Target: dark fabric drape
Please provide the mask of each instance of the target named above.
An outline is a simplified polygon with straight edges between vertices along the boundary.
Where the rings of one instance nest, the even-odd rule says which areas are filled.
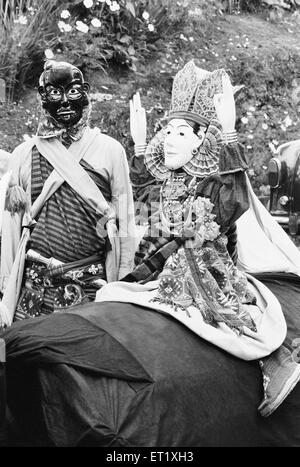
[[[151,446],[156,447],[195,446],[242,446],[300,446],[300,385],[297,385],[281,406],[268,418],[262,418],[256,410],[263,397],[262,377],[258,362],[247,362],[236,358],[198,337],[184,326],[165,314],[130,304],[107,302],[78,306],[75,311],[15,324],[1,334],[7,344],[7,359],[8,399],[9,405],[24,434],[29,433],[32,439],[43,433],[46,442],[59,446]],[[289,333],[299,333],[298,306],[288,311]],[[298,296],[295,291],[289,302],[294,303]]]

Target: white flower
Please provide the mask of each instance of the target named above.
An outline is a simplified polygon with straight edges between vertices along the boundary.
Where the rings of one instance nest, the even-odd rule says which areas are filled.
[[[105,0],[107,5],[110,6],[112,2],[111,0]]]
[[[148,26],[148,30],[151,32],[155,31],[154,30],[154,25],[153,24],[149,24]]]
[[[102,24],[100,20],[97,18],[93,18],[91,22],[92,26],[96,28],[97,28],[101,27],[101,23]]]
[[[110,6],[110,10],[114,12],[120,10],[120,6],[116,1],[112,1]]]
[[[248,139],[252,139],[255,137],[251,134],[249,134],[248,137]]]
[[[256,108],[254,106],[250,106],[249,109],[250,112],[255,112]]]
[[[263,122],[262,127],[263,130],[267,130],[268,128],[268,126],[265,122],[264,124]]]
[[[147,21],[148,21],[150,16],[148,12],[146,11],[144,11],[142,15],[143,19]]]
[[[46,58],[51,60],[52,59],[54,58],[54,54],[52,50],[50,49],[46,49],[44,52]]]
[[[248,118],[247,117],[243,117],[242,116],[241,121],[243,124],[247,124],[248,122]]]
[[[63,31],[64,33],[66,24],[64,21],[58,21],[58,27],[62,33]]]
[[[63,21],[58,21],[58,28],[59,28],[61,32],[70,32],[72,30],[72,26],[68,24]]]
[[[21,15],[18,20],[19,23],[23,25],[26,25],[28,22],[27,17],[23,15]]]
[[[93,7],[93,0],[83,0],[83,3],[86,8],[90,8]]]
[[[290,118],[288,114],[287,116],[284,120],[283,122],[286,128],[287,128],[293,124],[291,123],[293,123],[291,118]]]
[[[89,28],[86,24],[81,21],[77,20],[79,21],[76,21],[76,29],[81,32],[86,33],[88,32]]]
[[[64,31],[66,32],[70,32],[72,30],[72,26],[68,24],[65,24]]]
[[[60,18],[67,19],[70,17],[70,13],[68,9],[67,11],[66,9],[62,11],[60,16],[62,17]]]
[[[194,41],[194,37],[190,36],[189,39],[190,42],[193,42]]]

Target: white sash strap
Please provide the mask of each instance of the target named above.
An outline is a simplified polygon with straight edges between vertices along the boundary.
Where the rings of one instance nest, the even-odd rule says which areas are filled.
[[[87,133],[84,136],[85,141],[81,140],[73,145],[67,150],[57,139],[49,140],[38,138],[36,144],[39,151],[53,166],[57,174],[73,188],[87,204],[99,214],[105,216],[108,220],[106,226],[107,233],[111,246],[111,250],[107,252],[106,259],[106,271],[108,283],[117,280],[119,267],[120,253],[120,248],[117,228],[116,225],[116,215],[114,210],[108,203],[95,183],[82,167],[79,163],[82,146],[83,143],[83,154],[87,151],[86,145]],[[77,152],[74,158],[73,150],[76,145]],[[88,140],[90,144],[93,139],[90,134]],[[89,130],[98,134],[99,130]]]
[[[81,160],[96,136],[100,133],[98,129],[87,129],[80,141],[73,143],[68,150],[56,139],[48,139],[36,138],[35,143],[40,152],[51,164],[55,169],[50,175],[46,181],[40,194],[31,207],[30,214],[24,217],[24,224],[29,227],[46,202],[59,187],[66,181],[84,200],[89,206],[93,208],[96,212],[109,218],[107,225],[107,231],[112,248],[107,255],[106,266],[109,270],[108,277],[108,281],[112,281],[117,279],[119,264],[119,249],[117,231],[114,212],[110,207],[97,186],[94,182],[80,165],[79,162]],[[6,324],[10,325],[12,322],[21,287],[24,269],[26,246],[30,236],[30,232],[29,228],[25,228],[22,234],[14,262],[4,293],[0,307],[0,313]]]

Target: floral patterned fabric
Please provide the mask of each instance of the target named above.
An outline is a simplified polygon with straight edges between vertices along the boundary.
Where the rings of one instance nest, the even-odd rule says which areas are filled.
[[[244,325],[255,332],[256,327],[245,305],[255,304],[255,297],[249,292],[246,276],[236,268],[227,250],[227,237],[219,233],[219,226],[214,220],[216,216],[212,213],[213,205],[207,198],[199,197],[191,203],[191,226],[194,236],[189,240],[167,259],[159,279],[159,286],[157,296],[152,300],[172,305],[175,310],[179,307],[188,313],[188,306],[193,305],[199,309],[206,323],[216,326],[222,322],[242,334]],[[182,228],[186,224],[182,221]]]
[[[95,262],[81,261],[82,265],[77,262],[78,266],[75,265],[76,262],[67,264],[50,270],[43,264],[33,261],[26,261],[25,266],[25,271],[24,286],[21,291],[14,319],[16,321],[50,314],[55,311],[60,311],[81,303],[93,301],[96,293],[99,287],[97,281],[105,279],[104,259],[101,255],[97,258],[95,254]]]

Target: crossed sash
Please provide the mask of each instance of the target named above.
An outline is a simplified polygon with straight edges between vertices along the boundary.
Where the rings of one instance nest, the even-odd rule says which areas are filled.
[[[45,157],[54,168],[46,181],[40,194],[31,207],[30,212],[25,214],[23,218],[23,226],[29,227],[33,224],[36,217],[46,202],[61,185],[65,182],[80,196],[87,205],[95,210],[98,214],[107,218],[106,228],[111,247],[106,256],[106,271],[108,283],[117,279],[119,266],[120,250],[115,212],[106,200],[100,190],[92,179],[79,163],[84,156],[95,139],[100,133],[98,129],[91,129],[87,128],[82,138],[78,141],[73,143],[68,149],[60,142],[55,138],[44,139],[46,138],[36,137],[33,142],[42,156]],[[12,322],[23,279],[26,250],[26,246],[30,237],[30,228],[24,228],[22,234],[9,278],[4,293],[1,304],[1,312],[5,315],[5,321],[10,324]]]

